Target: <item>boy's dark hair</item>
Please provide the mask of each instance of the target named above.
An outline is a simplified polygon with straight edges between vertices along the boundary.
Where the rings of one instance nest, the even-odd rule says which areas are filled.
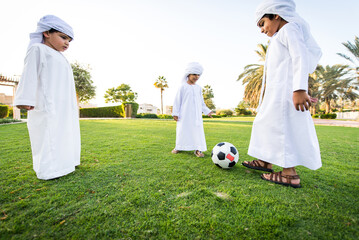
[[[261,18],[266,18],[264,17],[271,19],[269,20],[273,20],[275,16],[275,14],[266,14]]]
[[[61,32],[53,28],[51,28],[51,29],[47,31],[50,33]],[[72,40],[72,39],[70,36],[71,40]]]
[[[49,33],[60,32],[58,30],[52,28],[48,31]]]

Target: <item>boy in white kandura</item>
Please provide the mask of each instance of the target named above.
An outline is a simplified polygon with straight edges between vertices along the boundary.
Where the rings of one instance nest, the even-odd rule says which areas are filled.
[[[172,152],[172,153],[176,154],[180,151],[190,151],[194,150],[194,154],[198,157],[204,157],[203,151],[207,151],[206,143],[203,125],[202,112],[211,117],[212,113],[210,109],[205,105],[202,94],[202,88],[196,84],[203,71],[203,67],[197,62],[188,63],[183,79],[182,77],[182,84],[177,93],[175,99],[173,106],[173,111],[172,115],[175,121],[177,121],[176,138],[176,145]]]
[[[308,25],[295,11],[295,4],[293,0],[264,0],[256,10],[257,24],[263,33],[271,38],[267,51],[262,86],[262,90],[257,117],[254,120],[248,154],[258,159],[241,163],[246,167],[269,172],[269,174],[261,174],[262,179],[279,184],[296,188],[301,187],[300,179],[294,167],[301,165],[313,170],[320,168],[321,164],[320,150],[313,121],[308,109],[311,104],[311,100],[308,94],[308,78],[310,73],[314,72],[321,56],[321,51],[311,34]],[[282,167],[283,171],[273,173],[272,164]]]
[[[33,168],[36,174],[39,179],[47,180],[57,178],[73,172],[76,166],[80,164],[80,149],[81,149],[78,111],[74,81],[72,69],[65,57],[61,53],[68,49],[70,43],[74,37],[72,28],[66,23],[58,17],[51,15],[47,15],[40,19],[38,23],[36,32],[30,34],[30,43],[28,48],[23,71],[16,94],[15,100],[15,104],[18,108],[28,110],[28,120],[27,124],[30,138],[33,160]]]

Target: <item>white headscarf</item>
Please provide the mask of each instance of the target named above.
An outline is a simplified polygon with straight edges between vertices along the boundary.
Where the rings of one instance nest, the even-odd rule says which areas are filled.
[[[47,15],[43,17],[42,17],[37,24],[37,28],[35,32],[34,33],[30,33],[30,42],[28,48],[29,49],[33,44],[38,43],[42,43],[43,41],[43,35],[42,33],[47,31],[53,28],[54,29],[67,35],[73,39],[74,39],[74,34],[71,26],[69,25],[61,19],[53,15]]]
[[[185,70],[185,73],[182,79],[183,84],[184,83],[187,82],[188,78],[188,75],[193,74],[195,74],[202,75],[203,71],[203,67],[197,62],[192,62],[188,64]]]
[[[308,51],[309,57],[309,65],[308,65],[310,73],[314,72],[315,69],[322,54],[320,48],[310,33],[310,29],[308,23],[296,13],[295,8],[296,10],[296,5],[293,0],[265,0],[257,7],[256,14],[256,23],[258,24],[259,20],[266,14],[273,14],[278,15],[286,21],[295,23],[300,26],[302,30],[305,43]]]

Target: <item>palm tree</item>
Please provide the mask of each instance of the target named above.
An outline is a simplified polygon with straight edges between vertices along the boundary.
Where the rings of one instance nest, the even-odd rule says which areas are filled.
[[[353,55],[354,59],[346,55],[341,53],[337,53],[338,55],[343,57],[351,62],[355,65],[353,69],[354,70],[356,71],[357,77],[357,81],[356,85],[359,85],[359,39],[356,35],[354,42],[355,43],[351,43],[350,41],[345,42],[347,43],[342,43],[352,55]]]
[[[355,88],[352,84],[353,79],[350,75],[351,70],[348,65],[342,65],[338,64],[331,66],[327,65],[326,67],[318,66],[316,73],[319,79],[321,86],[320,93],[321,91],[321,98],[325,101],[326,107],[326,113],[329,113],[331,109],[330,102],[331,100],[335,100],[339,97],[343,99],[354,99],[358,97],[358,94],[353,91]]]
[[[308,94],[313,98],[320,99],[320,83],[317,71],[316,69],[312,74],[309,74],[308,83]],[[310,108],[310,112],[312,115],[316,114],[316,111],[319,107],[319,103],[313,103],[311,107]],[[320,65],[318,65],[317,69],[320,68]]]
[[[168,88],[169,87],[167,83],[166,78],[163,76],[159,76],[156,80],[156,82],[154,84],[155,87],[160,89],[161,95],[161,114],[163,114],[163,90],[164,92],[165,88]]]
[[[244,72],[240,74],[237,80],[238,81],[242,80],[243,85],[245,85],[246,83],[244,94],[244,101],[249,102],[251,108],[252,107],[257,107],[258,105],[261,91],[263,74],[264,64],[250,64],[246,66],[245,65]],[[259,50],[254,51],[260,56],[260,61],[264,62],[265,60],[268,45],[260,44],[258,45],[259,49]]]

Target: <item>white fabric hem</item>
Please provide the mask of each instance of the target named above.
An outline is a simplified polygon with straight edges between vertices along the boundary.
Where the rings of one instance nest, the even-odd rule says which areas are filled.
[[[59,171],[49,175],[43,175],[36,173],[38,179],[45,180],[50,180],[52,179],[61,177],[66,175],[75,171],[75,167],[71,167],[71,168],[65,170]]]

